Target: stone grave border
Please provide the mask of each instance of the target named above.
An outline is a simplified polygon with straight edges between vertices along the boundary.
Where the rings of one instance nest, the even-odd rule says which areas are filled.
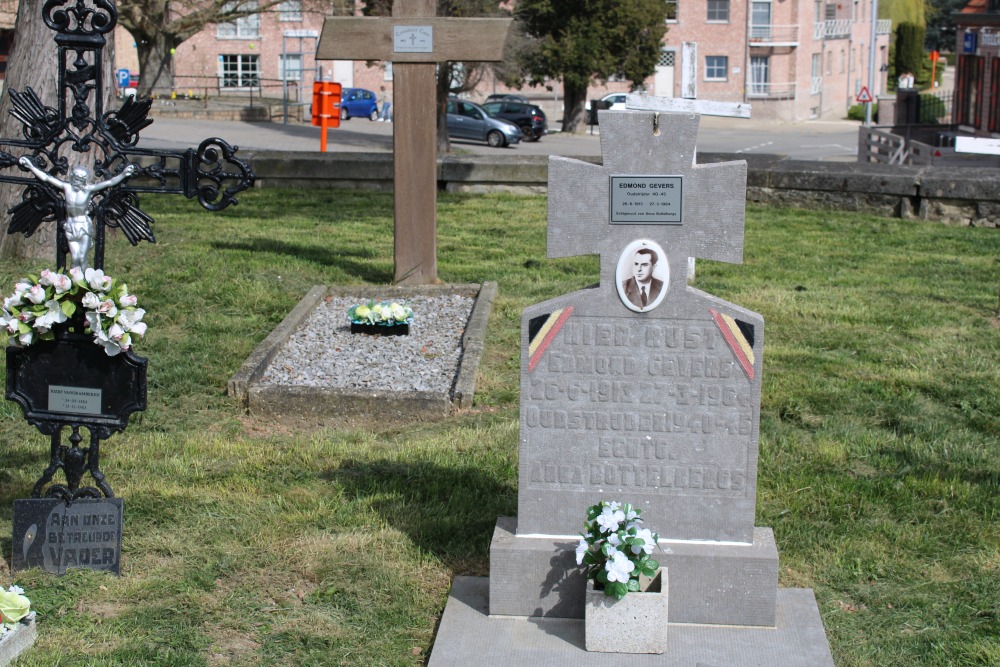
[[[0,639],[0,666],[8,665],[23,652],[33,646],[37,638],[36,620],[36,613],[32,612],[8,632],[4,633]]]
[[[262,341],[228,382],[227,392],[254,416],[278,419],[289,418],[323,422],[342,422],[377,415],[384,420],[388,415],[395,420],[422,420],[445,417],[454,409],[469,409],[472,405],[478,368],[482,357],[487,324],[498,288],[494,281],[480,284],[406,286],[362,286],[336,287],[314,286],[272,332]],[[397,299],[418,296],[443,296],[452,294],[475,297],[475,301],[462,338],[462,351],[455,383],[450,392],[367,390],[264,384],[260,382],[268,366],[288,340],[326,297]]]

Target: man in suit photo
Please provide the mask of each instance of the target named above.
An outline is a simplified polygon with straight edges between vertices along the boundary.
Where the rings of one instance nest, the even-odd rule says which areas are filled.
[[[622,283],[624,294],[632,304],[643,310],[656,301],[663,287],[663,281],[652,277],[658,260],[658,255],[654,250],[647,248],[639,248],[632,259],[632,272],[633,276]]]

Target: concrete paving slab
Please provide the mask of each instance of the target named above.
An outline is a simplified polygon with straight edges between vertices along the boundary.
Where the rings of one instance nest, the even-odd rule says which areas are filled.
[[[670,624],[667,652],[661,655],[588,653],[584,647],[584,624],[582,620],[531,617],[488,616],[489,580],[481,577],[456,577],[438,632],[428,667],[468,666],[485,667],[586,667],[592,665],[606,667],[834,667],[813,592],[808,589],[778,589],[776,626],[772,628],[683,624]]]

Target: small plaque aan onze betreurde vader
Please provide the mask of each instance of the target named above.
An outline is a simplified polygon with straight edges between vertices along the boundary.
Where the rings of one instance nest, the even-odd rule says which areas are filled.
[[[683,176],[654,176],[610,175],[610,224],[682,224]]]
[[[50,574],[63,575],[69,567],[109,571],[120,574],[123,507],[123,500],[119,498],[79,499],[69,504],[60,499],[46,498],[32,498],[14,500],[12,555],[12,570],[18,571],[37,566]]]

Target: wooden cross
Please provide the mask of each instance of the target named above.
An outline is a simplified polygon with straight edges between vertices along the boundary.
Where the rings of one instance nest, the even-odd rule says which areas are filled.
[[[43,20],[54,32],[58,55],[58,108],[46,107],[34,90],[11,91],[12,115],[23,124],[22,138],[0,138],[0,170],[18,170],[0,174],[0,182],[26,185],[22,201],[10,210],[11,220],[6,232],[32,235],[43,222],[67,220],[67,201],[59,182],[70,182],[71,154],[88,156],[92,173],[103,189],[85,202],[93,220],[93,267],[103,268],[105,227],[119,228],[133,245],[143,240],[156,242],[151,228],[152,218],[138,208],[138,192],[175,193],[197,199],[206,210],[219,210],[236,203],[235,194],[253,185],[255,175],[248,164],[235,156],[236,149],[217,137],[204,140],[199,147],[182,153],[136,148],[140,131],[154,121],[147,117],[153,99],[127,98],[119,109],[106,112],[103,107],[105,84],[101,77],[105,37],[117,24],[117,10],[108,0],[53,0],[43,5]],[[69,248],[63,225],[57,232],[57,266],[63,269]],[[24,158],[39,171],[31,173]],[[129,167],[140,158],[145,166]]]
[[[436,63],[446,61],[499,61],[502,57],[503,47],[512,19],[456,18],[436,18],[437,0],[395,0],[392,17],[339,17],[327,19],[317,48],[316,60],[348,59],[392,61],[394,85],[394,240],[395,282],[403,284],[429,284],[437,282],[436,240],[437,142]]]

